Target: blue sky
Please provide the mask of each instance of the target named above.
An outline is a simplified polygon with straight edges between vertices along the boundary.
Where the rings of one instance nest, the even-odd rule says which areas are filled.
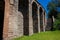
[[[38,0],[38,1],[44,8],[46,12],[47,13],[48,13],[47,6],[47,4],[52,0]]]

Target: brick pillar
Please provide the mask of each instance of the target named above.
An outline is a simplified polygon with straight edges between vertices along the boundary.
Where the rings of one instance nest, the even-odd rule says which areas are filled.
[[[29,35],[32,35],[33,33],[33,25],[32,14],[32,5],[33,4],[29,3]]]
[[[40,18],[39,7],[38,8],[38,33],[40,33]]]
[[[8,36],[8,30],[9,18],[9,0],[5,0],[5,9],[4,18],[4,22],[3,33],[3,40],[7,40]]]

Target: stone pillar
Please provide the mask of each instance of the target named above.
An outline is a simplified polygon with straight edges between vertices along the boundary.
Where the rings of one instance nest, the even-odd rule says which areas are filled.
[[[9,8],[10,10],[9,0],[5,0],[5,9],[4,18],[4,22],[3,33],[3,40],[9,40],[7,39],[8,37],[8,30],[9,18]]]
[[[44,9],[43,11],[43,32],[45,32],[45,23],[44,20],[45,22],[44,17],[45,17],[44,14]]]
[[[11,38],[13,35],[13,24],[12,24],[14,20],[11,19],[15,19],[13,17],[13,5],[10,5],[10,8],[9,13],[10,11],[9,16],[9,21],[8,25],[9,23],[8,30],[8,40],[10,36]]]
[[[18,31],[18,0],[14,0],[13,12],[13,17],[14,15],[13,20],[13,36],[15,37],[19,36]]]
[[[29,35],[32,35],[33,33],[33,25],[32,14],[32,5],[29,1]]]
[[[18,15],[18,20],[17,18],[18,23],[17,21],[18,26],[16,27],[18,27],[17,32],[18,30],[17,34],[18,32],[18,37],[24,36],[23,35],[23,16],[21,12],[19,12]]]
[[[37,10],[38,10],[38,33],[40,33],[40,17],[39,6]]]

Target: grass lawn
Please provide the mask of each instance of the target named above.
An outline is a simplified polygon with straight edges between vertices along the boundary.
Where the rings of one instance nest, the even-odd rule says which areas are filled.
[[[60,31],[54,31],[50,32],[52,31],[46,31],[48,32],[43,32],[34,34],[30,36],[25,36],[17,38],[12,39],[14,40],[60,40]]]

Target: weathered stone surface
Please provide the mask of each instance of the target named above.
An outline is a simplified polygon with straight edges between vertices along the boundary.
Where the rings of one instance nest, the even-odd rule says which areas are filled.
[[[17,25],[18,23],[18,30],[17,28],[18,31],[18,35],[22,36],[23,34],[23,16],[21,12],[18,12],[18,17],[17,21],[18,19]]]
[[[9,18],[9,25],[8,34],[8,38],[11,38],[21,36],[23,35],[23,17],[22,13],[17,10],[18,8],[18,3],[15,3],[13,7],[13,5],[10,5],[10,10],[11,8]],[[15,2],[16,2],[16,1],[15,0]]]

